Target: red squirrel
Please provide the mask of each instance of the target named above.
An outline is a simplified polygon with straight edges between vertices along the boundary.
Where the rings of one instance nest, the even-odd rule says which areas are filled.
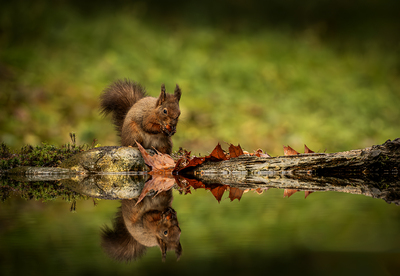
[[[171,206],[173,198],[172,193],[172,189],[168,191],[164,191],[154,197],[146,196],[142,201],[137,204],[138,199],[125,199],[121,201],[121,207],[115,217],[112,228],[105,226],[102,230],[102,247],[109,256],[120,261],[125,261],[136,260],[146,253],[148,247],[158,246],[162,253],[162,261],[166,259],[167,251],[174,250],[178,260],[182,253],[182,247],[180,241],[181,230],[179,224],[176,211]]]
[[[101,104],[101,114],[107,115],[112,112],[113,122],[120,137],[122,146],[136,146],[135,140],[145,148],[153,148],[162,153],[171,154],[173,145],[171,136],[176,133],[176,128],[180,114],[179,103],[181,96],[181,90],[177,84],[173,95],[166,92],[164,83],[161,86],[161,92],[158,98],[147,96],[145,89],[138,83],[126,79],[124,80],[118,80],[106,88],[100,98]]]

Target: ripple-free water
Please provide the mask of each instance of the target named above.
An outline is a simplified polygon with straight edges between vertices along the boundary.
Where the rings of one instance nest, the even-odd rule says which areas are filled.
[[[178,262],[173,251],[168,252],[166,262],[162,262],[160,248],[150,247],[142,258],[129,262],[118,262],[110,258],[102,249],[100,235],[103,225],[111,226],[113,218],[120,205],[119,200],[81,200],[76,202],[75,212],[70,212],[71,203],[60,200],[44,202],[23,199],[13,196],[0,204],[0,275],[192,275],[255,275],[260,274],[283,275],[287,274],[306,275],[394,275],[400,271],[400,206],[364,196],[331,192],[314,192],[304,199],[304,192],[300,191],[287,198],[283,198],[283,190],[273,189],[265,191],[261,195],[251,191],[244,194],[241,199],[232,201],[225,196],[219,204],[210,192],[198,189],[184,195],[175,190],[172,206],[176,211],[181,231],[182,256]]]

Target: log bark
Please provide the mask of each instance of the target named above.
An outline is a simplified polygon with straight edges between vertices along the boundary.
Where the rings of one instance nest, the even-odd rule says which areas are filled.
[[[392,141],[388,140],[384,144],[370,147],[365,149],[334,153],[318,153],[264,158],[246,155],[220,162],[206,162],[193,169],[180,171],[179,175],[189,179],[194,179],[205,184],[212,184],[226,185],[243,189],[271,188],[304,190],[311,191],[333,191],[360,194],[377,198],[381,198],[390,203],[400,204],[400,181],[399,177],[400,159],[400,137]],[[107,174],[112,178],[114,174],[132,174],[131,169],[142,171],[137,174],[146,174],[147,168],[144,164],[142,157],[136,148],[110,147],[105,147],[85,152],[66,161],[64,168],[46,168],[24,167],[16,168],[8,171],[8,177],[16,178],[20,181],[42,181],[58,179],[74,180],[77,175],[81,175],[75,186],[89,186],[93,183],[116,183],[115,179],[109,181]],[[123,181],[121,185],[144,185],[145,179],[136,179],[134,183]],[[102,187],[100,194],[107,195]],[[120,150],[129,153],[121,155]],[[104,160],[110,160],[107,164]],[[140,164],[134,166],[130,164]]]
[[[323,153],[303,154],[265,158],[253,156],[241,156],[220,162],[206,162],[195,168],[181,173],[186,177],[194,179],[208,185],[226,185],[242,189],[272,188],[304,190],[309,191],[333,191],[364,195],[375,198],[380,198],[389,203],[400,204],[400,181],[399,177],[400,159],[400,137],[392,141],[388,140],[384,144],[370,147],[365,149],[334,153]]]
[[[363,149],[334,153],[320,153],[302,154],[287,156],[271,157],[265,158],[245,155],[225,161],[219,162],[206,162],[195,168],[184,172],[186,174],[203,175],[207,174],[230,175],[241,174],[264,175],[269,175],[273,176],[280,175],[309,176],[309,175],[322,176],[337,176],[348,177],[356,175],[376,175],[393,174],[398,175],[400,163],[400,137],[392,141],[388,140],[383,145],[378,145]]]

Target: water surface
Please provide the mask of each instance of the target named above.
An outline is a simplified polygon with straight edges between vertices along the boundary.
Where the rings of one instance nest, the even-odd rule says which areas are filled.
[[[266,273],[282,275],[292,273],[308,275],[395,275],[400,269],[400,206],[364,196],[331,192],[314,192],[304,199],[304,192],[300,191],[288,198],[283,196],[283,190],[271,189],[260,195],[252,191],[244,194],[240,201],[231,201],[225,194],[220,204],[209,191],[199,189],[185,195],[173,190],[174,200],[171,206],[176,210],[181,231],[182,256],[177,263],[174,252],[168,251],[166,262],[161,262],[161,250],[157,247],[149,248],[143,257],[133,262],[118,262],[112,259],[102,250],[100,234],[104,225],[110,226],[120,204],[119,200],[78,200],[71,213],[72,203],[60,200],[43,202],[22,199],[15,195],[0,204],[0,263],[1,275],[94,275],[125,274],[148,275],[162,274],[187,275],[234,275]]]

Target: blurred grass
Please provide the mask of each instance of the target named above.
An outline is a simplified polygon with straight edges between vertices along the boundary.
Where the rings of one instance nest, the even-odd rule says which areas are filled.
[[[96,138],[101,145],[114,145],[119,143],[109,118],[101,118],[98,111],[98,98],[104,87],[117,78],[130,78],[143,84],[151,95],[158,96],[162,82],[171,92],[176,82],[182,87],[181,109],[182,113],[177,134],[173,137],[175,150],[182,146],[195,153],[208,153],[219,142],[239,143],[248,151],[262,148],[273,155],[282,155],[282,144],[289,144],[300,152],[305,142],[313,150],[330,152],[365,147],[399,137],[400,101],[400,42],[392,34],[400,25],[393,25],[390,16],[383,20],[377,15],[368,21],[359,14],[347,14],[356,22],[340,20],[332,21],[332,16],[310,22],[300,21],[296,27],[295,6],[280,17],[269,10],[271,21],[263,20],[253,0],[244,8],[245,18],[239,17],[235,20],[228,16],[231,8],[233,17],[242,6],[231,1],[225,1],[226,11],[217,5],[208,18],[205,6],[198,7],[190,0],[186,5],[154,8],[158,1],[140,2],[118,1],[116,7],[111,5],[101,8],[70,1],[39,1],[31,2],[15,1],[3,4],[0,13],[0,140],[14,148],[19,148],[27,143],[38,144],[45,142],[58,145],[68,142],[70,132],[77,133],[78,143],[90,143]],[[375,10],[388,12],[393,1],[383,1]],[[365,1],[369,9],[364,16],[374,15],[374,1]],[[345,14],[346,9],[339,0],[335,12]],[[277,2],[271,1],[272,7],[285,11]],[[257,11],[252,24],[251,11]],[[318,13],[318,6],[309,18]],[[313,0],[306,5],[311,10]],[[336,22],[339,27],[330,29]]]

